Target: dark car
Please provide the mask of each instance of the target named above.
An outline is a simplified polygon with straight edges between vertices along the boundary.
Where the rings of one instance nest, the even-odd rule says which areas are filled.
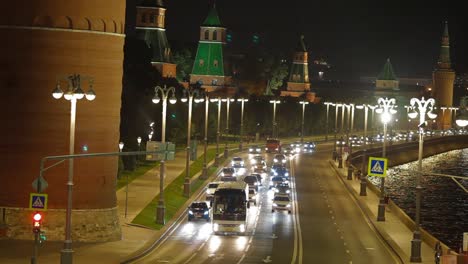
[[[272,177],[270,181],[269,186],[270,189],[274,186],[281,183],[289,183],[289,182],[286,178],[279,176],[275,176],[273,177]]]
[[[243,181],[249,185],[249,188],[256,189],[254,190],[258,191],[258,187],[260,184],[258,180],[257,176],[253,175],[247,175],[249,176],[245,176],[243,180],[245,180]]]
[[[274,176],[276,171],[280,169],[285,168],[285,165],[281,164],[273,164],[271,167],[270,171],[270,175]]]
[[[192,221],[194,219],[205,219],[207,222],[210,221],[210,215],[209,213],[210,209],[207,204],[206,202],[200,202],[194,201],[188,208],[188,221]]]

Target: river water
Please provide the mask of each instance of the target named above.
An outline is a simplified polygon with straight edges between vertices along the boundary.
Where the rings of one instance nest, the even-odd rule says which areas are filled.
[[[463,232],[468,232],[468,194],[450,178],[438,176],[423,175],[421,179],[421,184],[423,188],[422,194],[421,211],[421,226],[435,237],[457,252],[462,245],[463,236]],[[388,196],[414,220],[415,219],[416,205],[415,189],[417,174],[409,171],[418,169],[418,165],[417,161],[390,168],[387,172],[387,177],[385,183],[385,189]],[[468,149],[451,151],[423,159],[422,167],[424,171],[466,177],[458,181],[468,190]],[[369,177],[369,180],[378,187],[380,186],[380,180],[375,177]]]

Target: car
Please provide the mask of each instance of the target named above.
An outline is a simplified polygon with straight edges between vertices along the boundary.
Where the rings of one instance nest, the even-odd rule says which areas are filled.
[[[256,190],[254,189],[249,189],[248,198],[249,196],[249,202],[253,202],[255,204],[253,205],[257,205],[258,198],[258,194]]]
[[[270,181],[269,186],[270,189],[274,186],[280,183],[286,182],[290,183],[289,182],[286,178],[279,176],[276,176],[272,177]]]
[[[253,175],[249,175],[244,177],[243,181],[249,185],[249,188],[255,189],[257,192],[260,184],[260,182],[258,180],[257,176]]]
[[[260,146],[256,145],[253,145],[249,147],[249,154],[259,154],[261,153],[261,149]]]
[[[214,182],[210,182],[207,187],[206,190],[206,198],[207,200],[211,200],[213,197],[215,191],[219,184],[223,182],[220,181],[216,181]]]
[[[273,164],[270,169],[270,175],[274,176],[273,175],[275,174],[276,170],[283,168],[285,168],[285,165],[281,164]]]
[[[301,141],[296,141],[290,144],[290,145],[294,152],[296,153],[300,153],[301,151],[302,145]]]
[[[233,157],[231,161],[231,166],[234,168],[240,168],[244,167],[244,162],[242,158],[240,157]]]
[[[191,204],[188,208],[188,221],[191,221],[195,219],[203,219],[207,221],[208,223],[210,220],[210,208],[205,201],[195,201],[191,203]]]
[[[272,191],[273,190],[275,194],[290,194],[291,190],[289,184],[290,183],[282,182],[284,183],[279,183],[272,187]]]
[[[303,152],[307,153],[311,153],[312,152],[316,149],[316,145],[315,142],[310,142],[310,141],[308,142],[304,142],[303,147]]]
[[[276,154],[273,159],[273,163],[276,164],[286,164],[287,160],[286,156],[282,154]]]
[[[272,212],[274,212],[276,210],[287,210],[290,215],[292,211],[291,204],[291,199],[289,195],[285,194],[276,194],[273,199],[272,208]]]
[[[273,173],[273,176],[280,176],[285,178],[289,178],[290,174],[289,176],[289,170],[285,167],[281,167],[277,168]]]
[[[261,168],[266,169],[267,165],[266,166],[265,158],[261,156],[257,155],[250,160],[250,162],[253,167],[253,169],[257,168]]]
[[[223,177],[234,177],[236,176],[236,172],[234,168],[232,167],[224,167],[221,172],[220,176]]]
[[[292,155],[296,152],[295,151],[292,147],[286,146],[288,147],[284,147],[282,150],[282,153],[285,155]]]
[[[259,183],[260,186],[262,186],[263,179],[262,174],[258,173],[252,173],[251,176],[253,176],[257,177],[257,179]]]

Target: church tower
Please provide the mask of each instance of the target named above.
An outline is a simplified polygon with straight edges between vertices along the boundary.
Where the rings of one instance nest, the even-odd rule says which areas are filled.
[[[165,78],[176,78],[176,64],[173,64],[171,50],[166,36],[165,27],[165,15],[166,9],[162,0],[144,0],[137,6],[136,23],[136,32],[137,38],[144,40],[151,52],[151,63],[161,74]]]
[[[305,95],[308,100],[313,102],[315,99],[315,93],[310,92],[310,85],[308,67],[308,53],[304,41],[304,36],[302,35],[293,55],[292,64],[290,70],[289,79],[287,83],[287,91],[281,91],[281,96],[288,96],[297,97],[302,96],[305,92]]]
[[[226,28],[222,26],[217,12],[214,5],[200,28],[200,38],[195,59],[190,77],[190,84],[199,84],[208,92],[216,90],[222,87],[227,87],[231,85],[232,76],[227,76],[227,66],[224,59],[224,46],[226,43]]]
[[[448,107],[452,106],[453,96],[453,92],[455,76],[455,71],[451,68],[448,24],[446,21],[445,24],[444,31],[442,36],[441,47],[439,58],[437,62],[437,66],[433,74],[433,96],[436,101],[436,104],[440,107]],[[451,111],[438,112],[437,123],[438,129],[447,129],[451,127],[451,123],[452,117]]]
[[[387,59],[387,60],[382,70],[378,76],[377,75],[376,82],[375,91],[374,95],[378,97],[389,96],[393,96],[394,92],[399,90],[399,82],[394,72],[390,59]]]

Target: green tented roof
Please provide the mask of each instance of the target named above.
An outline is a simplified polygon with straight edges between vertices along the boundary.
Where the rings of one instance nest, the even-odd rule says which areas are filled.
[[[306,51],[306,46],[304,40],[304,35],[301,35],[300,40],[295,50],[297,51],[306,52],[307,50]]]
[[[197,52],[192,71],[192,74],[197,75],[204,75],[225,76],[223,54],[223,44],[219,42],[200,42],[198,46]],[[199,63],[202,59],[203,63]]]
[[[444,32],[443,33],[441,47],[438,63],[440,64],[444,64],[445,66],[446,67],[450,67],[451,62],[450,59],[450,54],[449,39],[448,24],[449,23],[445,22]]]
[[[207,17],[203,23],[202,26],[221,26],[221,23],[217,12],[214,6],[210,11]]]
[[[393,68],[390,62],[390,59],[387,59],[387,60],[382,71],[380,73],[377,78],[379,80],[397,80],[396,76],[393,70]]]

